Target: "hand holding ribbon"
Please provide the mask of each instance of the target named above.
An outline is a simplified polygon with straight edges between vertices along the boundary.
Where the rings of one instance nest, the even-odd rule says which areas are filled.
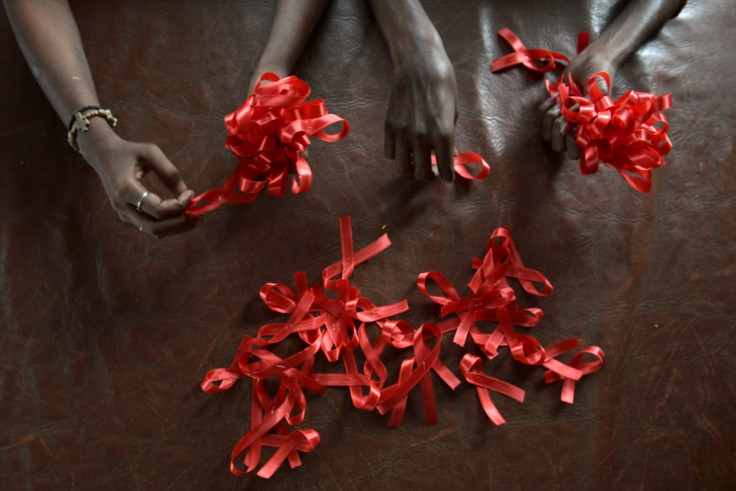
[[[672,144],[666,134],[668,123],[661,111],[670,108],[672,104],[670,95],[656,96],[652,94],[630,90],[614,102],[608,95],[611,85],[610,75],[603,70],[589,75],[586,83],[587,95],[573,80],[570,73],[566,80],[561,76],[556,83],[546,81],[547,89],[551,97],[541,106],[546,115],[543,123],[543,138],[550,141],[555,150],[562,151],[566,147],[575,159],[580,152],[580,168],[583,175],[595,173],[600,163],[617,170],[630,186],[640,192],[647,193],[651,191],[652,170],[665,165],[664,156],[672,149]],[[498,34],[513,46],[515,52],[493,60],[491,68],[492,72],[520,64],[535,72],[547,72],[555,69],[555,60],[566,62],[571,61],[562,55],[543,49],[526,49],[517,36],[507,29],[502,29]],[[589,69],[596,64],[588,62],[596,57],[586,56],[589,37],[587,33],[580,33],[578,37],[578,57],[573,60],[565,73],[575,64],[575,73]],[[610,60],[603,59],[598,67],[612,71],[616,68]],[[540,67],[532,62],[547,59],[546,65]],[[574,136],[567,133],[574,128]]]

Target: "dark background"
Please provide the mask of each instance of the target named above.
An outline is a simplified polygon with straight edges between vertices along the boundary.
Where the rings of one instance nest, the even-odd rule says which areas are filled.
[[[232,488],[472,488],[725,489],[736,485],[735,374],[736,201],[734,63],[736,9],[730,0],[692,1],[619,69],[614,95],[629,89],[672,95],[674,107],[666,112],[674,145],[648,196],[634,191],[610,168],[582,177],[575,162],[559,157],[541,140],[538,107],[546,94],[541,78],[519,68],[491,75],[490,62],[510,50],[495,32],[508,26],[530,47],[544,47],[573,55],[580,30],[597,36],[622,5],[618,2],[427,1],[424,6],[440,32],[456,71],[459,91],[458,150],[481,153],[493,168],[485,182],[422,184],[400,174],[382,157],[384,117],[391,86],[391,64],[385,43],[365,5],[357,0],[333,1],[295,70],[332,111],[351,122],[351,135],[335,144],[316,141],[309,149],[315,185],[307,194],[277,198],[264,195],[251,205],[220,207],[194,232],[157,241],[118,220],[94,171],[66,145],[64,127],[42,94],[17,46],[5,16],[0,16],[0,310],[0,477],[6,489],[57,488],[227,489]],[[493,229],[509,226],[525,264],[545,274],[556,288],[550,298],[520,297],[521,305],[542,307],[546,316],[531,333],[545,345],[571,337],[605,349],[605,367],[578,384],[574,406],[559,402],[560,384],[544,385],[542,369],[522,367],[507,355],[485,365],[488,373],[526,389],[524,405],[497,394],[493,398],[508,424],[498,427],[489,422],[467,382],[452,392],[434,377],[440,423],[426,427],[419,388],[412,391],[402,427],[387,428],[388,417],[354,410],[346,389],[329,389],[322,397],[310,396],[304,428],[317,429],[323,442],[296,469],[283,466],[271,480],[229,474],[229,453],[249,426],[250,382],[241,382],[228,392],[207,396],[198,385],[207,370],[228,365],[242,337],[265,323],[285,320],[264,307],[257,294],[264,282],[292,283],[295,271],[306,271],[311,281],[340,256],[338,219],[351,214],[356,247],[362,247],[387,232],[394,245],[356,270],[352,278],[367,298],[381,305],[407,298],[414,308],[403,317],[415,326],[438,319],[438,309],[417,291],[414,280],[421,271],[438,270],[465,294],[472,256],[480,256]],[[271,1],[72,2],[102,103],[119,117],[118,132],[128,139],[157,142],[197,192],[219,186],[236,162],[224,145],[223,116],[241,104],[275,12]],[[457,374],[461,350],[446,339],[440,355]]]

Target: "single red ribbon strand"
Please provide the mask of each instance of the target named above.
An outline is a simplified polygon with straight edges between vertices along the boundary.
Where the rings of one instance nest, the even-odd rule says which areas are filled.
[[[520,64],[533,71],[542,73],[552,71],[556,66],[555,60],[561,61],[566,63],[570,60],[564,55],[544,49],[527,49],[521,41],[512,31],[507,28],[502,28],[497,34],[509,43],[514,50],[514,53],[503,56],[492,61],[491,70],[492,73]],[[536,61],[547,61],[544,65],[540,66],[534,63]]]
[[[463,152],[453,156],[453,167],[456,173],[467,180],[473,180],[477,181],[485,179],[490,172],[490,165],[478,154],[471,152]],[[431,156],[431,163],[434,167],[438,165],[436,157],[433,153]],[[475,175],[471,170],[471,167],[479,166],[480,166]]]

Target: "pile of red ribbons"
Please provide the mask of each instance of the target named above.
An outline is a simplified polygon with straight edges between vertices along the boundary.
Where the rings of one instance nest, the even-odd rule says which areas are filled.
[[[321,395],[328,386],[348,387],[355,408],[390,413],[389,426],[398,426],[402,421],[409,393],[418,383],[422,391],[427,423],[434,424],[437,420],[431,374],[435,372],[452,390],[462,382],[440,359],[441,338],[444,333],[455,331],[454,342],[463,346],[469,336],[490,360],[497,356],[499,347],[508,346],[513,358],[525,364],[544,366],[546,382],[563,381],[562,400],[572,404],[576,380],[601,368],[604,352],[596,346],[578,352],[567,365],[556,359],[561,355],[578,347],[577,341],[572,339],[544,348],[533,337],[515,332],[514,325],[528,327],[536,325],[542,317],[541,309],[520,309],[508,278],[516,279],[525,291],[537,295],[548,295],[553,289],[541,273],[524,267],[507,229],[497,229],[489,241],[485,258],[472,261],[476,272],[469,284],[472,294],[463,298],[440,273],[430,272],[419,274],[418,287],[423,293],[442,306],[441,316],[455,316],[439,324],[427,323],[415,330],[406,321],[391,319],[409,309],[406,300],[385,306],[375,306],[349,281],[354,268],[387,248],[391,244],[386,234],[363,249],[354,252],[350,217],[340,220],[342,260],[324,269],[321,282],[309,286],[305,273],[296,273],[294,290],[283,284],[267,283],[260,291],[260,297],[271,310],[288,316],[287,321],[263,325],[254,336],[245,336],[229,367],[210,370],[201,383],[202,390],[213,393],[229,389],[240,378],[252,378],[250,431],[236,444],[231,456],[231,471],[237,475],[245,474],[236,463],[241,458],[248,473],[260,464],[262,447],[277,447],[273,454],[257,473],[268,479],[287,459],[292,467],[300,465],[299,452],[311,452],[319,442],[319,434],[313,429],[289,430],[304,421],[306,410],[304,388]],[[476,386],[482,407],[493,422],[499,424],[505,422],[491,400],[490,391],[498,392],[523,402],[524,390],[484,374],[480,358],[466,353],[459,367],[466,381]],[[387,346],[408,354],[402,363],[395,383],[387,385],[388,371],[381,357]],[[299,339],[301,348],[289,356],[279,357],[271,349],[286,339]],[[342,362],[342,373],[314,373],[318,357],[330,364]],[[266,379],[279,379],[278,388],[273,396],[266,388]],[[431,295],[428,291],[428,280],[435,282],[443,295]],[[596,361],[581,361],[585,354],[591,355]],[[358,367],[356,353],[365,361]],[[535,282],[544,285],[541,291],[534,287]],[[488,330],[481,328],[489,323],[495,327]]]
[[[272,73],[265,73],[259,80],[252,95],[236,110],[225,117],[225,124],[228,134],[226,145],[238,159],[238,165],[231,175],[219,189],[210,190],[194,198],[185,214],[200,215],[213,210],[225,203],[236,204],[253,202],[265,187],[271,195],[284,196],[288,185],[289,174],[293,174],[291,189],[294,194],[306,192],[311,188],[312,172],[303,154],[306,150],[312,137],[328,142],[335,142],[344,138],[349,132],[349,123],[338,115],[328,113],[324,101],[320,99],[306,102],[311,89],[307,83],[293,76],[282,79]],[[327,133],[324,128],[339,122],[343,124],[341,132],[335,134]]]
[[[590,76],[587,82],[587,97],[571,78],[567,81],[561,79],[556,83],[546,82],[549,95],[556,97],[563,117],[568,121],[575,124],[575,144],[581,148],[580,168],[583,175],[591,174],[597,171],[600,162],[618,171],[630,186],[641,192],[650,193],[652,170],[665,164],[664,157],[673,147],[667,135],[668,121],[661,111],[670,108],[672,104],[670,95],[656,96],[652,94],[630,90],[615,101],[601,91],[595,82],[598,76],[603,77],[610,89],[611,83],[608,74],[601,72]],[[542,49],[527,49],[515,34],[503,28],[498,34],[514,48],[514,52],[494,60],[491,67],[492,73],[519,64],[537,72],[547,72],[556,68],[555,60],[569,62],[568,58],[561,54]],[[578,40],[578,53],[588,45],[588,33],[580,33]]]

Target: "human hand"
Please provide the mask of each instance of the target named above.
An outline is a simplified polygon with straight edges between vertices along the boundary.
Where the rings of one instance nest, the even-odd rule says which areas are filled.
[[[542,139],[549,142],[555,152],[566,152],[571,159],[580,159],[580,149],[575,143],[575,125],[567,120],[561,114],[560,108],[556,97],[550,97],[540,107],[542,114]],[[587,48],[570,62],[562,73],[561,80],[566,82],[571,78],[583,91],[587,93],[587,81],[590,76],[603,71],[608,74],[612,83],[614,79],[616,68],[615,64],[609,59],[596,53],[592,46]],[[611,89],[603,78],[599,76],[596,80],[596,84],[603,94],[609,94]],[[574,105],[572,109],[577,109]]]
[[[393,83],[385,125],[385,157],[395,160],[400,170],[409,173],[413,172],[417,179],[426,181],[433,178],[431,151],[435,153],[440,177],[449,182],[454,179],[453,161],[455,124],[458,114],[458,97],[454,70],[442,44],[438,42],[419,45],[415,52],[403,57],[403,62],[395,63]]]
[[[98,117],[90,122],[89,132],[79,134],[77,141],[82,155],[98,174],[107,193],[113,208],[123,221],[133,224],[141,231],[157,237],[162,237],[183,232],[192,229],[202,221],[201,217],[189,217],[183,214],[195,193],[188,189],[177,169],[165,156],[157,145],[150,143],[135,143],[124,140],[116,134]],[[163,199],[156,193],[147,189],[141,181],[151,171],[176,197]]]

